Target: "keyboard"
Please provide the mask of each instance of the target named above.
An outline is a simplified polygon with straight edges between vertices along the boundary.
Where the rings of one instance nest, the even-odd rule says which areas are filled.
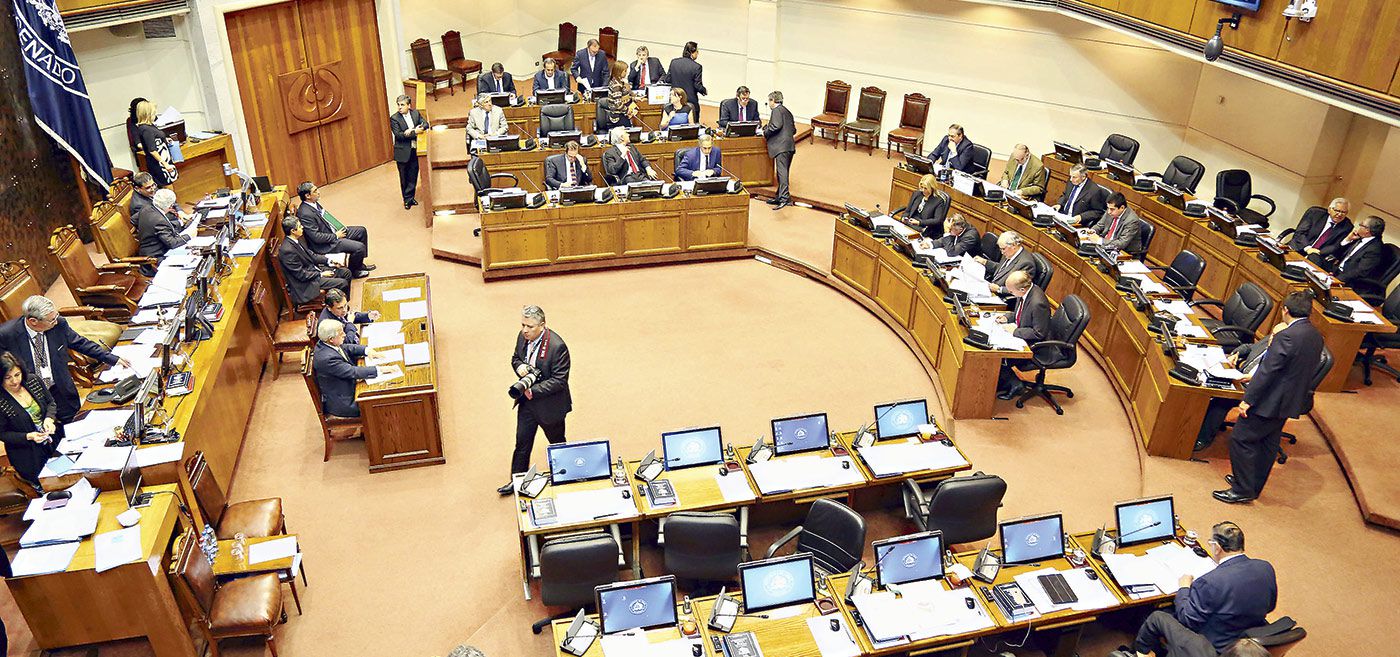
[[[1054,604],[1063,605],[1075,603],[1078,599],[1063,575],[1057,573],[1038,576],[1038,580]]]

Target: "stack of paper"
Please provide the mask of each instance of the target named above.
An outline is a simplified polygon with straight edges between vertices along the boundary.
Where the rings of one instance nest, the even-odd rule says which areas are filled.
[[[125,465],[134,447],[129,447],[94,445],[83,451],[76,460],[74,468],[81,471],[88,472],[115,471],[121,470]]]
[[[1186,301],[1179,299],[1171,299],[1167,300],[1154,300],[1153,305],[1158,311],[1166,312],[1179,317],[1184,317],[1194,314],[1194,310],[1189,305]]]
[[[232,257],[248,257],[256,255],[266,241],[260,238],[246,238],[240,240],[231,248],[229,252]]]
[[[181,441],[162,445],[155,445],[138,448],[136,452],[136,465],[141,468],[149,467],[158,464],[179,461],[183,456],[185,443]]]
[[[419,343],[405,343],[403,349],[404,364],[410,366],[426,364],[431,361],[430,349],[427,342]]]
[[[849,457],[826,457],[811,455],[790,458],[774,459],[750,465],[750,471],[762,494],[774,494],[817,487],[836,486],[862,481],[862,476]]]
[[[247,561],[251,565],[289,558],[295,555],[298,551],[297,540],[295,536],[286,537],[257,543],[248,546]]]
[[[918,231],[898,220],[885,215],[871,216],[872,226],[877,229],[883,228],[887,229],[894,234],[909,237],[919,235]]]
[[[1104,555],[1104,560],[1115,580],[1123,587],[1152,585],[1163,594],[1172,594],[1178,590],[1180,576],[1189,574],[1198,577],[1214,568],[1213,561],[1196,556],[1193,551],[1180,545],[1173,543],[1150,549],[1142,556],[1118,553]]]
[[[107,532],[94,536],[95,571],[99,573],[127,564],[139,561],[142,557],[141,532],[141,526],[138,524],[128,528]]]
[[[32,547],[79,540],[84,537],[92,534],[96,529],[101,507],[99,503],[78,506],[71,510],[66,508],[42,513],[21,536],[20,543],[21,547]]]
[[[1143,262],[1135,260],[1120,262],[1118,265],[1118,271],[1122,274],[1140,274],[1144,275],[1150,272],[1149,267]]]
[[[401,320],[408,320],[428,317],[428,306],[426,300],[400,302],[399,308],[399,316]]]
[[[1177,321],[1173,328],[1173,332],[1180,336],[1194,338],[1204,338],[1208,336],[1208,332],[1202,327],[1195,324],[1185,317]]]
[[[12,575],[16,577],[47,574],[61,572],[67,569],[81,543],[77,541],[71,541],[51,545],[37,546],[21,549],[11,561]]]
[[[620,495],[627,488],[615,487],[609,487],[600,489],[564,492],[555,497],[556,512],[558,520],[556,524],[562,525],[606,519],[623,519],[635,517],[638,513],[635,503],[629,498],[625,499]]]
[[[403,369],[397,365],[391,365],[383,369],[385,370],[382,373],[376,376],[366,380],[366,384],[375,385],[385,383],[404,377]]]
[[[417,299],[422,296],[422,287],[412,287],[410,288],[403,288],[391,290],[386,290],[382,295],[382,299],[387,302],[390,301],[401,301]]]
[[[1045,568],[1031,572],[1023,573],[1014,578],[1034,603],[1039,613],[1046,614],[1066,609],[1085,611],[1113,606],[1117,604],[1117,599],[1101,580],[1090,579],[1088,575],[1089,569],[1072,569],[1060,571],[1053,568]],[[1037,577],[1057,573],[1063,576],[1077,598],[1076,602],[1058,605],[1053,603]]]
[[[853,596],[854,603],[864,619],[873,642],[890,642],[966,633],[991,627],[994,623],[974,594],[967,590],[947,591],[935,580],[900,585],[901,598],[887,591]],[[973,608],[969,610],[966,602],[973,599]]]
[[[23,521],[35,521],[42,515],[56,513],[68,513],[94,504],[97,497],[100,492],[90,484],[86,478],[80,478],[78,482],[66,489],[71,495],[68,503],[62,507],[47,510],[43,509],[47,501],[46,496],[41,496],[30,501],[22,517]]]
[[[742,472],[732,472],[727,475],[714,475],[716,483],[725,502],[731,503],[751,501],[756,497],[749,484],[747,479]]]
[[[955,448],[944,445],[940,442],[923,443],[914,438],[901,442],[890,442],[880,443],[864,448],[859,451],[866,464],[877,477],[892,476],[922,470],[934,470],[964,466],[968,463]]]
[[[72,449],[80,446],[84,448],[95,439],[99,443],[114,437],[114,429],[124,426],[133,414],[133,410],[126,408],[124,409],[105,409],[89,411],[83,418],[65,425],[65,438],[60,444],[60,451],[69,454],[78,453],[83,449]]]

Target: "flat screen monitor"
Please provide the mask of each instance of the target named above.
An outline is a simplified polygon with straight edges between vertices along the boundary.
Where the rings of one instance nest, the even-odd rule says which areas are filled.
[[[611,475],[610,445],[607,440],[551,445],[547,446],[547,457],[551,473],[551,480],[555,485],[606,478]]]
[[[1155,541],[1174,537],[1175,529],[1173,496],[1167,495],[1116,503],[1115,508],[1115,519],[1119,546]]]
[[[568,130],[566,131],[552,131],[547,134],[546,139],[547,145],[552,148],[562,148],[571,142],[581,143],[582,133],[577,130]]]
[[[944,574],[942,555],[942,532],[934,531],[914,534],[875,541],[872,545],[876,561],[877,581],[882,586],[942,578]]]
[[[1214,0],[1214,2],[1241,10],[1245,11],[1254,12],[1259,10],[1261,6],[1262,0]]]
[[[769,609],[810,602],[815,599],[813,560],[809,553],[798,553],[790,556],[744,563],[738,566],[741,587],[746,613],[754,613]]]
[[[829,437],[826,413],[816,413],[814,414],[775,419],[771,421],[772,432],[776,454],[780,455],[825,449],[829,446]]]
[[[587,186],[561,187],[559,191],[560,195],[560,202],[564,204],[591,203],[595,202],[595,193],[597,189],[595,185],[585,185]]]
[[[927,402],[923,399],[918,399],[879,405],[874,406],[874,411],[877,422],[877,435],[883,439],[914,436],[919,434],[918,426],[928,422]]]
[[[1031,563],[1062,557],[1064,552],[1062,516],[1058,513],[1027,517],[999,523],[999,529],[1004,564],[1010,565]]]
[[[603,634],[612,634],[633,629],[649,629],[677,625],[674,576],[667,576],[600,586],[595,588],[596,605],[600,613],[601,629]]]
[[[698,466],[719,464],[723,459],[721,430],[718,426],[674,431],[662,433],[664,463],[667,470],[671,470]]]
[[[759,125],[759,121],[745,121],[743,122],[730,122],[725,128],[725,136],[731,137],[750,136],[756,136]]]
[[[1013,213],[1022,217],[1030,221],[1034,221],[1034,209],[1035,203],[1025,199],[1014,193],[1008,193],[1005,198],[1005,202],[1009,206]]]
[[[536,100],[537,104],[542,106],[547,105],[565,103],[568,91],[564,89],[546,90],[535,90]]]
[[[136,450],[134,446],[130,449],[128,456],[119,476],[120,482],[129,508],[135,508],[143,505],[140,493],[142,481],[142,474],[136,459]],[[142,409],[137,409],[138,414]]]
[[[1081,162],[1083,158],[1083,152],[1079,147],[1062,142],[1055,141],[1054,147],[1057,157],[1062,160],[1073,164],[1077,164]]]
[[[1104,159],[1102,162],[1111,177],[1119,182],[1130,186],[1134,184],[1136,180],[1136,176],[1133,167],[1110,159]]]
[[[915,154],[905,154],[907,166],[911,171],[918,174],[925,175],[932,173],[933,169],[933,164],[932,160]]]

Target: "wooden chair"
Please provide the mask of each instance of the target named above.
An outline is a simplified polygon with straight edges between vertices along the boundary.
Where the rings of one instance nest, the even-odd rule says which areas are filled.
[[[451,78],[453,74],[450,70],[436,68],[429,41],[423,37],[411,42],[411,49],[417,78],[431,85],[434,99],[437,98],[440,82],[447,81],[451,95],[455,95],[455,88],[452,83]]]
[[[308,312],[318,312],[324,305],[325,291],[321,290],[317,297],[303,304],[297,304],[292,298],[286,282],[285,273],[281,265],[278,252],[281,242],[279,238],[270,238],[267,244],[268,251],[272,262],[272,269],[284,300],[283,308],[292,308],[292,314],[298,316]]]
[[[454,30],[443,33],[442,40],[447,68],[460,76],[464,92],[468,91],[467,78],[479,76],[482,69],[482,62],[465,58],[459,31]]]
[[[135,313],[139,299],[149,285],[149,280],[138,273],[140,265],[155,262],[152,258],[125,259],[100,266],[94,265],[89,253],[80,241],[76,230],[71,224],[56,229],[51,236],[48,251],[75,299],[81,304],[113,311],[106,314],[108,319],[125,320]]]
[[[276,357],[273,373],[273,381],[279,377],[282,366],[284,353],[300,352],[311,343],[308,328],[314,333],[315,312],[308,312],[304,321],[299,317],[285,321],[281,321],[271,293],[260,280],[255,280],[251,298],[258,321],[262,328]]]
[[[919,93],[905,94],[902,108],[899,127],[892,130],[887,134],[887,160],[891,154],[891,148],[898,150],[903,154],[906,146],[910,147],[913,153],[922,154],[924,135],[931,99]]]
[[[225,494],[209,468],[202,451],[197,451],[186,459],[184,465],[199,508],[207,524],[214,527],[216,535],[220,540],[231,539],[240,533],[247,537],[261,537],[276,536],[287,533],[281,498],[266,498],[228,504]]]
[[[139,255],[139,244],[130,220],[129,205],[116,201],[103,201],[95,205],[90,220],[91,231],[99,248],[110,261],[122,261],[133,262],[144,259],[154,265],[157,260]]]
[[[855,120],[842,123],[840,136],[844,151],[848,149],[848,135],[855,137],[859,146],[862,135],[870,139],[868,155],[873,155],[873,151],[877,147],[882,128],[883,115],[887,94],[884,90],[872,86],[861,89]]]
[[[551,52],[545,53],[541,56],[541,61],[546,58],[554,59],[558,64],[560,70],[569,71],[576,52],[577,42],[577,29],[575,25],[569,22],[559,23],[557,49]]]
[[[810,123],[813,129],[810,139],[813,143],[819,132],[826,131],[835,131],[839,137],[841,133],[841,126],[846,120],[849,107],[851,86],[839,80],[827,82],[822,113],[811,118]],[[834,149],[837,142],[833,140],[832,144]]]
[[[192,603],[190,607],[197,617],[197,623],[207,642],[210,654],[219,657],[218,640],[231,637],[263,636],[273,657],[278,657],[273,629],[284,619],[281,583],[276,572],[241,577],[219,584],[208,561],[199,546],[193,528],[185,531],[179,539],[172,565],[181,582],[183,595]]]
[[[600,48],[606,55],[610,62],[615,62],[618,58],[617,54],[618,52],[619,34],[617,29],[610,27],[599,28],[599,40]],[[698,99],[691,99],[690,102],[698,102]]]
[[[363,437],[363,425],[360,418],[348,418],[324,414],[322,407],[321,394],[315,378],[313,353],[314,345],[304,348],[302,356],[302,374],[316,410],[315,414],[320,423],[324,439],[324,450],[323,462],[328,461],[334,442]]]
[[[23,316],[22,302],[31,296],[41,295],[43,291],[24,260],[0,263],[0,322]],[[123,330],[122,326],[104,319],[104,309],[86,306],[58,308],[59,314],[64,316],[73,330],[80,335],[109,349],[116,345]],[[69,369],[75,381],[85,387],[94,387],[99,370],[105,364],[78,352],[70,351]]]

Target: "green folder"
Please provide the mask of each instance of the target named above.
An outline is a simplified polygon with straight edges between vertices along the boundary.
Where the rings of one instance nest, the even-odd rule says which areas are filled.
[[[345,225],[341,222],[328,211],[323,209],[323,216],[326,220],[333,228],[335,231],[339,231],[345,228]]]

